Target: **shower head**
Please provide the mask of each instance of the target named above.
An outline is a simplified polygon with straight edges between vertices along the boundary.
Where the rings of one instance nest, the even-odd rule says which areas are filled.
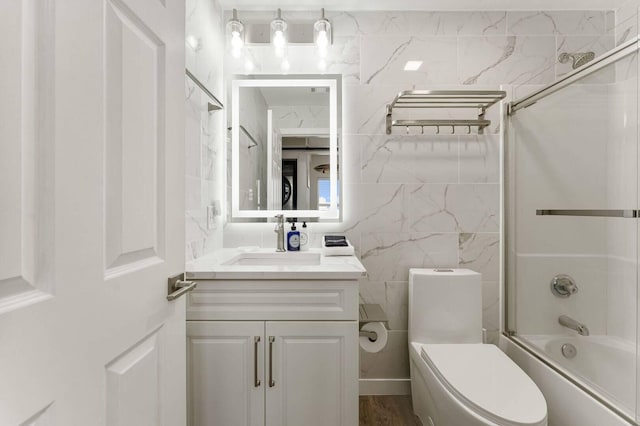
[[[591,51],[587,52],[565,53],[559,54],[558,61],[561,63],[566,63],[570,60],[574,61],[572,62],[572,68],[575,69],[586,64],[595,58],[595,53]]]

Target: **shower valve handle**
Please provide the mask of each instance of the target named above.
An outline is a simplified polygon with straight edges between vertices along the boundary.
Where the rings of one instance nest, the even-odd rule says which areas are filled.
[[[557,297],[566,298],[578,292],[578,288],[574,279],[568,275],[563,274],[559,274],[552,279],[550,284],[552,293]]]

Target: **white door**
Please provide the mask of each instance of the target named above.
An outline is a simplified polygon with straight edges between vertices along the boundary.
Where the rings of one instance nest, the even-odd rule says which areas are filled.
[[[183,426],[186,420],[185,351],[185,298],[167,302],[167,277],[184,270],[184,152],[184,1],[178,0],[5,0],[0,1],[0,248],[0,425],[88,425]]]
[[[187,326],[187,352],[189,371],[189,426],[264,426],[264,322],[238,321],[188,321]]]
[[[266,426],[298,425],[311,426],[350,426],[358,424],[358,331],[356,322],[266,322],[265,336],[267,340],[267,351]]]

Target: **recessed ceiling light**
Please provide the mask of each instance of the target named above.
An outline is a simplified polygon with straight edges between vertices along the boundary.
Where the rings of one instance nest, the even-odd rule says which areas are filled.
[[[415,71],[419,69],[422,66],[423,62],[424,61],[415,61],[409,60],[411,61],[407,61],[404,67],[404,70],[407,71]]]

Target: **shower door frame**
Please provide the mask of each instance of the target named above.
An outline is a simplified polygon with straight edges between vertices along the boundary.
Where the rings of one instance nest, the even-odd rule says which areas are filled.
[[[503,336],[556,372],[630,424],[636,426],[640,424],[632,417],[593,389],[578,376],[573,374],[554,361],[545,353],[518,336],[516,319],[514,313],[517,308],[515,304],[516,282],[510,282],[512,262],[509,252],[511,247],[510,243],[512,222],[510,214],[511,198],[513,187],[513,175],[509,168],[511,157],[510,144],[514,139],[513,131],[509,118],[519,110],[526,108],[576,82],[630,55],[640,51],[640,36],[637,36],[618,46],[576,70],[569,73],[559,80],[529,94],[520,99],[514,100],[507,104],[503,122],[507,123],[504,135],[502,173],[503,177],[503,203],[502,207],[503,219],[503,246],[502,251],[503,259],[502,272],[503,270],[502,332]],[[640,83],[640,68],[638,74]]]

